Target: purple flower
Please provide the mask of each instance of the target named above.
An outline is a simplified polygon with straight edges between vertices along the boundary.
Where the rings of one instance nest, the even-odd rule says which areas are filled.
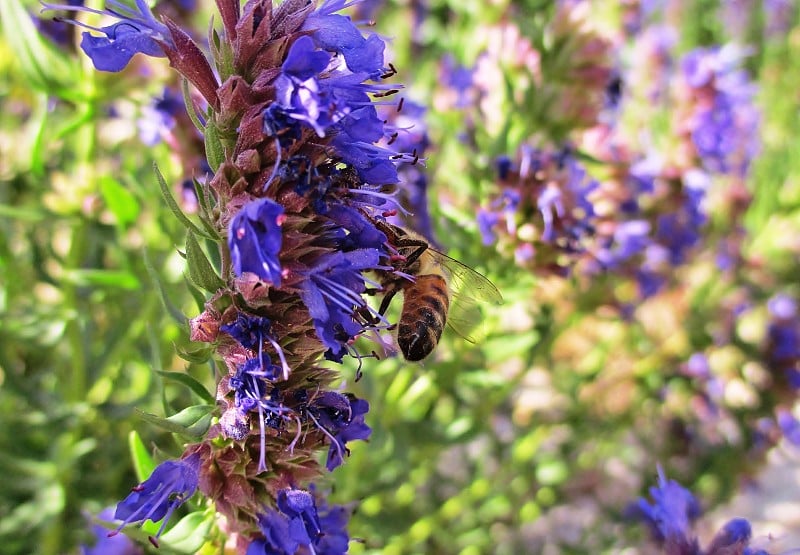
[[[320,430],[331,439],[331,443],[327,457],[326,468],[331,471],[342,464],[344,455],[349,453],[345,443],[357,439],[364,440],[368,439],[371,433],[371,429],[365,422],[365,416],[369,409],[368,401],[349,395],[344,395],[336,392],[328,391],[314,398],[307,406],[307,413]]]
[[[361,295],[366,290],[365,279],[361,271],[378,268],[382,252],[374,248],[366,248],[345,252],[333,252],[320,257],[313,266],[303,273],[305,277],[300,295],[312,318],[319,338],[328,349],[326,357],[340,363],[350,341],[365,330],[365,323],[358,318],[359,313],[370,310],[366,302]]]
[[[251,350],[258,350],[264,342],[265,336],[269,335],[271,323],[269,319],[264,317],[250,316],[244,313],[240,312],[234,322],[220,326],[220,331],[227,333],[237,340],[244,347]]]
[[[305,23],[318,30],[307,36],[303,36],[293,43],[281,69],[281,74],[276,83],[276,100],[264,112],[264,131],[269,136],[278,137],[282,147],[301,137],[298,124],[303,124],[313,129],[320,138],[333,136],[331,143],[340,159],[354,167],[363,181],[377,185],[396,183],[398,178],[394,160],[416,160],[416,156],[398,154],[394,151],[374,144],[388,132],[367,93],[371,92],[385,96],[397,91],[388,86],[364,82],[379,76],[382,70],[383,41],[375,35],[366,40],[345,16],[327,14],[333,3],[328,3],[322,6],[314,23]],[[329,52],[343,55],[347,65],[345,69],[337,57],[332,58]],[[332,31],[340,28],[348,30],[340,36]],[[379,45],[380,56],[370,59]],[[363,42],[356,48],[356,36]]]
[[[119,528],[110,535],[115,535],[125,526],[131,523],[142,523],[148,519],[154,522],[164,521],[155,538],[150,538],[152,543],[157,546],[156,538],[161,535],[169,519],[176,509],[189,499],[194,493],[198,485],[198,474],[200,459],[199,455],[193,455],[185,459],[165,461],[155,468],[151,475],[146,481],[132,489],[131,493],[121,502],[117,505],[114,518],[123,521]]]
[[[325,217],[337,225],[328,235],[334,239],[337,250],[347,252],[359,249],[376,249],[383,250],[387,239],[386,235],[381,231],[359,211],[348,206],[339,204],[330,207],[325,213]]]
[[[345,3],[338,0],[326,0],[318,9],[307,18],[303,26],[303,30],[312,31],[312,36],[319,47],[327,51],[339,53],[343,56],[349,70],[354,73],[365,73],[372,78],[378,77],[382,73],[383,63],[384,41],[376,35],[364,38],[359,30],[352,22],[349,17],[332,13],[345,7]]]
[[[137,52],[154,57],[164,57],[165,53],[158,42],[164,42],[171,44],[171,35],[167,27],[155,19],[145,0],[136,0],[136,10],[116,0],[107,0],[107,4],[113,7],[102,11],[87,8],[41,2],[46,10],[63,9],[94,13],[113,17],[121,21],[110,26],[99,28],[92,27],[74,20],[67,20],[67,22],[103,33],[106,36],[95,36],[87,32],[83,33],[81,47],[91,59],[96,69],[103,71],[117,72],[122,70]]]
[[[329,508],[322,500],[318,502],[312,485],[312,492],[291,488],[278,491],[277,510],[269,510],[259,517],[259,525],[265,538],[253,541],[248,548],[247,555],[294,555],[300,547],[307,547],[309,552],[318,555],[340,555],[347,552],[349,539],[346,529],[348,514],[344,507],[336,506]]]
[[[281,205],[268,198],[263,198],[251,202],[244,206],[235,217],[231,220],[228,241],[234,273],[239,276],[246,272],[252,272],[264,281],[280,288],[281,278],[281,266],[278,256],[282,243],[281,227],[284,209]]]
[[[649,527],[653,537],[658,543],[667,545],[691,547],[691,551],[674,551],[674,553],[699,553],[696,540],[691,534],[691,523],[701,514],[700,506],[693,494],[674,481],[665,479],[663,469],[658,468],[659,480],[658,487],[650,487],[650,494],[653,499],[652,503],[641,497],[628,511],[631,516],[645,522]]]
[[[330,55],[326,52],[318,50],[310,37],[304,35],[293,43],[282,66],[282,73],[276,84],[277,101],[286,111],[287,115],[312,127],[319,137],[325,137],[327,129],[346,114],[332,102],[328,101],[321,92],[316,76],[326,69],[330,60]]]
[[[255,412],[258,417],[260,440],[260,452],[258,472],[266,471],[266,427],[280,428],[284,420],[292,412],[282,404],[280,391],[270,383],[278,377],[280,368],[272,364],[268,356],[262,353],[258,357],[250,358],[238,367],[236,372],[230,379],[229,384],[235,393],[234,407],[228,410],[223,429],[227,436],[236,440],[244,440],[249,434],[249,413]]]

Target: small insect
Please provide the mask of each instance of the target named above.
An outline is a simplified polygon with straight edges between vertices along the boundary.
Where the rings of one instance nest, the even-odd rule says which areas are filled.
[[[398,291],[403,291],[404,301],[397,329],[397,341],[403,356],[410,361],[419,361],[431,354],[438,344],[445,326],[449,326],[462,337],[474,343],[473,333],[479,323],[480,312],[475,301],[484,301],[498,304],[502,302],[502,296],[495,286],[484,276],[467,266],[432,248],[423,237],[407,230],[384,222],[376,222],[381,230],[389,236],[389,243],[395,247],[397,254],[392,259],[396,271],[387,274],[383,281],[384,295],[379,311],[383,315]]]

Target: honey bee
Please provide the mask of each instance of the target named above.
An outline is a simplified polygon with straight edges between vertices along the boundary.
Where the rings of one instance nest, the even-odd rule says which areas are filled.
[[[473,333],[480,314],[475,301],[479,300],[498,304],[502,303],[502,296],[496,287],[485,276],[456,260],[432,248],[422,236],[385,222],[377,222],[379,227],[389,238],[389,242],[398,252],[391,260],[396,263],[394,272],[387,273],[383,282],[384,296],[378,312],[384,314],[396,293],[402,290],[404,299],[400,318],[397,327],[397,343],[406,361],[421,361],[431,354],[439,342],[445,326],[449,326],[462,337],[474,343]]]

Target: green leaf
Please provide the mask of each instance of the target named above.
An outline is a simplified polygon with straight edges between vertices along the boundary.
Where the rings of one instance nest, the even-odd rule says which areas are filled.
[[[38,207],[31,207],[13,206],[4,204],[0,204],[0,217],[34,223],[39,222],[49,217],[46,211]]]
[[[204,131],[207,161],[212,169],[215,173],[225,158],[224,150],[220,139],[219,132],[213,120],[210,117]]]
[[[157,426],[170,432],[194,438],[200,438],[205,434],[210,426],[215,405],[197,405],[187,408],[169,418],[165,418],[146,412],[137,409],[137,414],[144,420],[149,423]]]
[[[197,307],[197,312],[202,312],[205,308],[206,300],[205,296],[202,291],[191,282],[188,277],[184,275],[184,281],[188,290],[195,302]]]
[[[168,206],[173,213],[178,219],[187,229],[196,234],[212,240],[217,240],[216,238],[207,234],[190,221],[180,208],[172,195],[169,187],[159,169],[155,162],[153,166],[162,195]]]
[[[204,512],[197,511],[189,514],[184,517],[173,527],[161,536],[160,541],[169,549],[182,553],[191,554],[198,553],[203,545],[206,541],[214,523],[214,515],[210,512],[202,511]]]
[[[141,284],[137,277],[129,272],[116,270],[92,269],[74,269],[70,270],[65,270],[62,276],[62,281],[73,285],[82,286],[97,286],[114,287],[127,290],[133,290],[141,288]]]
[[[204,132],[204,127],[196,110],[196,108],[192,98],[188,80],[182,77],[181,82],[181,89],[186,110],[189,118],[198,131],[202,133]]]
[[[186,386],[205,402],[212,404],[215,402],[214,396],[198,381],[195,378],[188,374],[180,372],[160,371],[155,372],[168,380],[176,382]]]
[[[104,176],[100,181],[100,191],[108,208],[122,226],[126,226],[132,223],[137,219],[140,212],[140,207],[138,201],[132,193],[117,181],[109,176]]]
[[[202,248],[193,234],[190,231],[187,235],[186,248],[186,257],[189,277],[193,283],[209,292],[213,293],[225,286],[224,283],[212,266]]]
[[[157,465],[153,459],[136,431],[131,431],[128,436],[128,440],[129,448],[135,471],[139,482],[145,481],[151,474]]]
[[[177,354],[184,360],[191,363],[200,364],[207,362],[214,351],[213,347],[204,345],[200,347],[196,347],[192,349],[183,349],[177,346],[176,349]]]
[[[196,405],[187,408],[176,414],[168,418],[169,421],[185,427],[188,435],[195,437],[203,437],[207,433],[213,418],[213,413],[216,409],[216,405]]]
[[[186,322],[186,317],[181,310],[176,307],[168,298],[164,287],[157,272],[150,262],[146,249],[143,249],[143,258],[144,264],[151,281],[159,291],[162,302],[169,315],[178,323],[183,324]]]

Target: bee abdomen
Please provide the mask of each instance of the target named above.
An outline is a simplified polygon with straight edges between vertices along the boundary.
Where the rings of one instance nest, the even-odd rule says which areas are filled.
[[[449,304],[449,297],[446,283],[443,277],[431,274],[417,277],[416,281],[407,285],[404,289],[404,303],[398,327],[398,345],[405,358],[410,361],[419,361],[428,356],[435,348],[442,334],[446,321]]]

